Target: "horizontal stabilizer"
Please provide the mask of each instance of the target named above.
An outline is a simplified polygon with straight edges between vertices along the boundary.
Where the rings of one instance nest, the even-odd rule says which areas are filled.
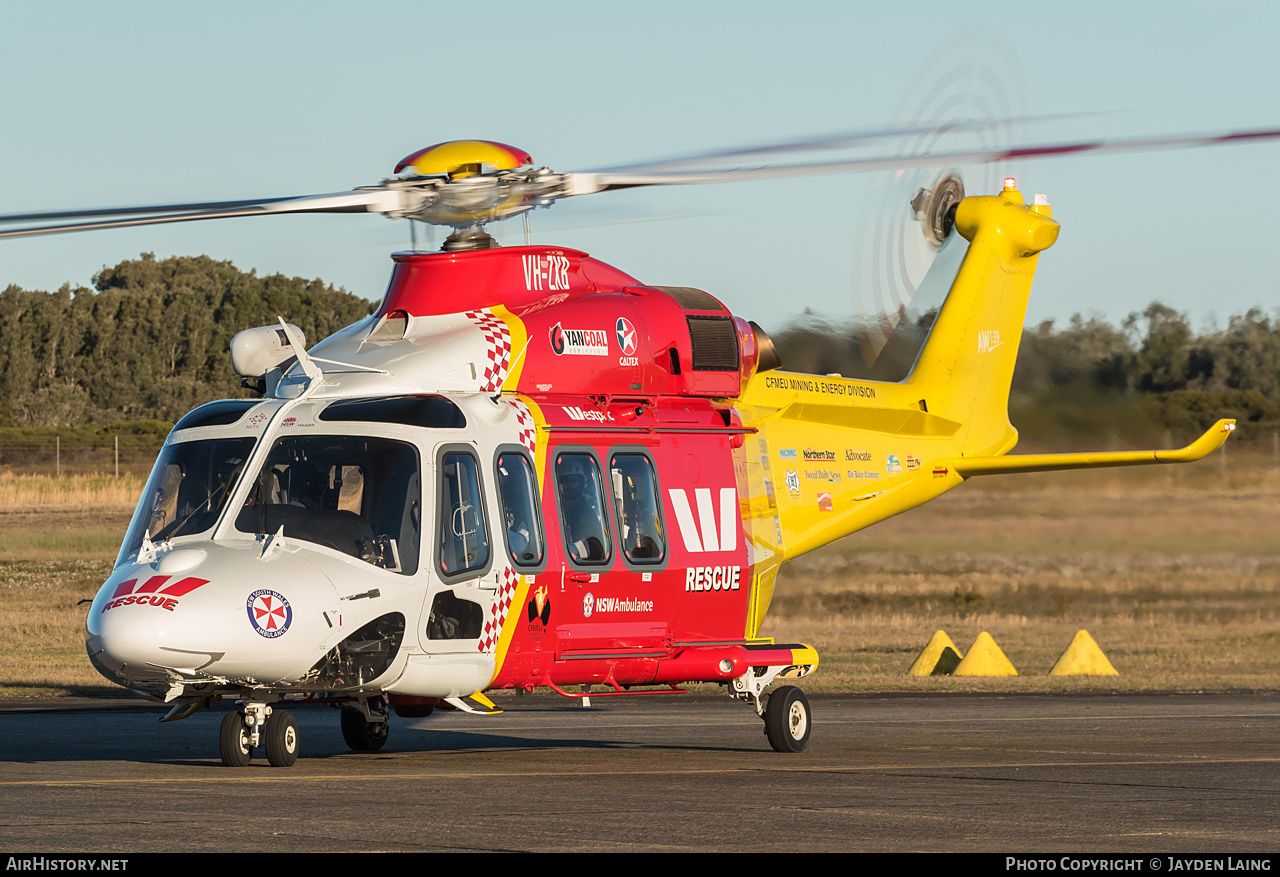
[[[1218,421],[1193,443],[1182,449],[1070,454],[1052,454],[954,458],[938,461],[938,465],[951,467],[956,473],[965,478],[980,475],[1055,471],[1155,464],[1192,462],[1203,458],[1223,445],[1235,427],[1236,420],[1224,419]]]

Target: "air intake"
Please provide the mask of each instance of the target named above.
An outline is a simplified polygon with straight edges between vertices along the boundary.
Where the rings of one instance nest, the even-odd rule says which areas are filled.
[[[739,367],[739,347],[734,325],[731,317],[701,316],[686,316],[690,334],[692,349],[692,369],[696,371],[737,371]]]

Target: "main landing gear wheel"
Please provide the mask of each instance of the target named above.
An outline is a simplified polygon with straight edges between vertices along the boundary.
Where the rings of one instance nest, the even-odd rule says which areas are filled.
[[[779,752],[800,752],[806,747],[812,730],[812,723],[808,701],[802,690],[794,686],[784,686],[771,693],[764,712],[765,732],[773,749]]]
[[[359,752],[379,751],[385,744],[389,733],[389,722],[385,721],[376,723],[367,722],[362,712],[354,709],[342,709],[341,714],[341,728],[344,741],[353,750]]]
[[[244,721],[244,716],[238,712],[232,712],[225,715],[221,724],[219,741],[221,758],[224,765],[230,767],[247,767],[252,759],[253,748],[250,742],[250,732]]]
[[[290,767],[297,761],[299,747],[297,721],[290,712],[277,710],[272,712],[263,729],[266,753],[269,763],[276,767]]]

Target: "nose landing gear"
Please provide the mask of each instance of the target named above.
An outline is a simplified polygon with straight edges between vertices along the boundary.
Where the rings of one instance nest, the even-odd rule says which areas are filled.
[[[219,737],[220,756],[224,765],[230,767],[247,767],[252,760],[254,749],[260,745],[265,748],[268,761],[274,767],[289,767],[296,762],[299,750],[299,738],[297,721],[289,711],[275,710],[265,703],[246,703],[241,711],[229,713],[222,720]]]

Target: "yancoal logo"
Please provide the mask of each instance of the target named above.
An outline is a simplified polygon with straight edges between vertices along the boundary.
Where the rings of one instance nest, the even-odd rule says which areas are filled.
[[[280,594],[271,590],[263,589],[251,593],[246,601],[246,608],[250,622],[257,633],[266,638],[276,638],[286,632],[292,621],[292,609],[287,600]]]
[[[566,329],[558,322],[550,329],[549,336],[551,348],[556,355],[608,355],[609,350],[606,330],[588,329]]]
[[[694,490],[695,500],[698,510],[698,520],[696,524],[686,491],[682,489],[670,489],[669,494],[679,529],[687,552],[694,553],[736,550],[736,534],[739,512],[736,489],[729,487],[719,489],[719,510],[715,508],[711,489],[699,488]]]

